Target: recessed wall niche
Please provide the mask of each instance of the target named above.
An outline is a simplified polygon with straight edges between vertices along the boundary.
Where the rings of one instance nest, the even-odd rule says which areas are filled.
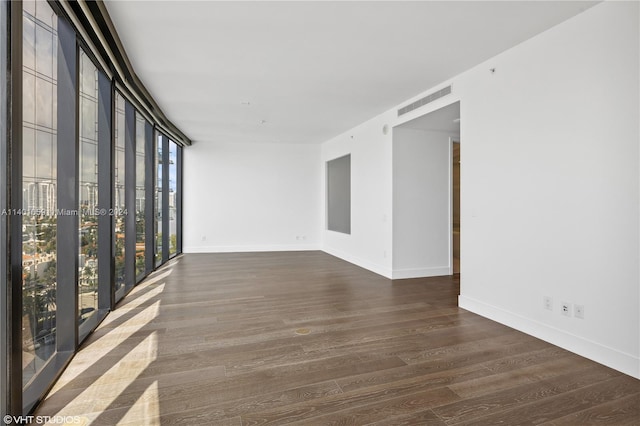
[[[326,163],[327,187],[327,229],[331,231],[339,232],[347,234],[351,234],[351,156],[350,154],[331,160]]]

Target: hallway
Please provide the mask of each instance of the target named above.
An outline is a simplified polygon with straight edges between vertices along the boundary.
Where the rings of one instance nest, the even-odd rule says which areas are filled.
[[[185,254],[173,260],[134,289],[85,342],[35,415],[80,416],[84,424],[163,425],[208,424],[222,425],[301,424],[492,424],[500,420],[508,424],[639,424],[640,381],[457,307],[459,284],[448,277],[392,281],[321,252],[282,252],[272,253]]]

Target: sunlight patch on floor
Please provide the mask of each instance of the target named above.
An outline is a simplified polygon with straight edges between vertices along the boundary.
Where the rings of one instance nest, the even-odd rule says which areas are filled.
[[[160,310],[160,301],[156,301],[141,312],[125,322],[122,327],[116,329],[89,345],[77,354],[74,360],[75,362],[70,365],[60,378],[54,387],[54,392],[73,380],[99,362],[104,356],[109,354],[109,350],[125,342],[152,320],[156,318]],[[140,354],[146,354],[147,358],[155,359],[157,355],[157,343],[155,343],[155,332],[150,331],[150,335],[134,348],[130,352],[140,351]],[[154,343],[149,342],[149,337],[153,338]]]
[[[151,356],[146,358],[140,358],[134,363],[126,363],[118,362],[103,374],[97,377],[95,381],[79,394],[68,404],[55,414],[65,416],[84,415],[93,412],[101,412],[108,409],[115,400],[121,397],[128,388],[136,379],[157,357]],[[141,342],[136,347],[131,353],[149,353],[151,348],[157,348],[157,334],[153,332]],[[148,397],[156,401],[152,403],[157,405],[157,392]],[[146,395],[146,390],[138,400]]]
[[[137,425],[160,426],[160,412],[159,401],[158,382],[154,381],[144,392],[136,402],[131,407],[124,416],[118,423],[118,425]]]
[[[146,293],[138,295],[136,294],[129,296],[133,298],[124,305],[120,306],[107,317],[103,323],[103,326],[109,325],[129,312],[139,307],[147,302],[151,299],[161,294],[164,290],[165,283],[161,283],[155,288],[149,289]],[[145,290],[153,284],[143,286],[145,287],[140,290]]]

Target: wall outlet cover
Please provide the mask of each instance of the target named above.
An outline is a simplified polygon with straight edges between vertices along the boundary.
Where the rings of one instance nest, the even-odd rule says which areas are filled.
[[[544,296],[543,299],[543,307],[548,310],[552,311],[553,309],[553,300],[552,298],[548,296]]]

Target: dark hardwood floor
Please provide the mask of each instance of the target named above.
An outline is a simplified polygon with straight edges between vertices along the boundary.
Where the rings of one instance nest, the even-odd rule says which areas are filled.
[[[142,283],[111,313],[84,345],[35,414],[75,416],[76,424],[115,425],[285,425],[457,425],[524,424],[575,425],[599,424],[640,425],[640,381],[457,307],[459,283],[451,277],[392,281],[320,252],[217,254],[189,254],[180,257]]]

